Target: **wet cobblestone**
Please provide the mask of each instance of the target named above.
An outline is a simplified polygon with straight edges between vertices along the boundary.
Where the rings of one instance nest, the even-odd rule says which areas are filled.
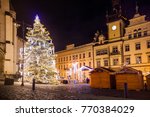
[[[0,99],[3,100],[106,100],[106,99],[108,100],[124,99],[123,96],[123,91],[119,91],[108,89],[93,89],[87,84],[72,84],[62,85],[64,84],[58,85],[46,85],[36,84],[36,90],[34,91],[32,91],[32,85],[30,84],[25,84],[25,86],[20,86],[20,83],[16,83],[13,86],[5,85],[1,82],[0,85]],[[150,92],[148,91],[129,91],[128,99],[150,99]]]

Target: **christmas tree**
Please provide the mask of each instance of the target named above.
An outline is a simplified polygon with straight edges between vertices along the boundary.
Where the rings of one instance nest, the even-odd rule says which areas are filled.
[[[27,81],[31,82],[33,78],[38,83],[43,83],[58,84],[57,76],[57,72],[55,64],[55,61],[56,57],[54,49],[54,45],[51,38],[50,39],[49,33],[43,25],[42,25],[38,16],[37,15],[34,21],[33,28],[28,28],[28,31],[26,35],[27,42],[25,42],[25,44],[24,49],[21,50],[21,60],[24,61],[24,69],[20,71],[23,73],[24,73],[24,79]],[[24,52],[22,51],[24,50]]]

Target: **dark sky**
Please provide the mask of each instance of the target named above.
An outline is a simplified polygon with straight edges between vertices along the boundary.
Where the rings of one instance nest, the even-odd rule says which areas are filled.
[[[111,0],[11,0],[15,10],[17,14],[17,20],[19,21],[23,21],[23,20],[27,23],[32,25],[36,14],[38,14],[40,18],[42,25],[43,23],[50,33],[51,38],[52,37],[56,50],[57,51],[64,49],[67,44],[75,43],[73,44],[78,45],[79,45],[87,43],[92,42],[94,35],[94,33],[98,30],[103,30],[104,33],[106,33],[106,20],[105,15],[107,9],[110,13],[111,11]],[[150,0],[125,0],[121,0],[122,2],[123,14],[128,18],[132,18],[135,12],[135,1],[139,4],[139,10],[141,14],[145,14],[149,16],[150,16]]]

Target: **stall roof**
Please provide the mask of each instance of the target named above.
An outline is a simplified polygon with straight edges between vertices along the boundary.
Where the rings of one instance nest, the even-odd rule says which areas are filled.
[[[91,71],[91,73],[96,72],[105,72],[103,71],[108,72],[116,72],[114,70],[103,67],[98,67],[100,68],[96,68]]]
[[[115,73],[118,74],[128,74],[126,73],[132,74],[136,74],[143,73],[139,70],[137,70],[130,67],[124,67],[117,72]]]

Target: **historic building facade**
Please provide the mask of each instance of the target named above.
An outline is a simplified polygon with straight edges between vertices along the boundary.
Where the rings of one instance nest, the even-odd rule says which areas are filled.
[[[65,69],[71,64],[75,62],[77,62],[79,66],[77,67],[79,68],[83,66],[84,66],[84,64],[93,68],[96,68],[101,66],[103,67],[110,68],[116,71],[120,69],[123,66],[129,66],[134,68],[138,70],[141,70],[144,76],[150,74],[150,21],[147,20],[145,15],[140,15],[138,10],[138,6],[136,4],[136,12],[132,19],[127,20],[126,18],[122,16],[121,8],[119,3],[115,3],[114,5],[113,3],[113,14],[107,15],[109,14],[106,15],[107,21],[108,34],[107,38],[102,34],[100,34],[97,38],[95,43],[87,44],[58,52],[57,53],[58,57],[57,58],[57,67],[59,71],[61,76],[66,78],[67,77]],[[86,57],[83,59],[73,59],[75,55],[76,56],[80,56],[80,53],[83,57],[84,52]],[[89,52],[91,53],[91,57],[87,57]],[[69,61],[69,57],[73,57],[70,59]],[[91,61],[91,65],[89,64]],[[85,48],[88,47],[89,49]],[[71,76],[74,78],[76,77]]]
[[[17,38],[17,26],[15,22],[16,18],[16,14],[11,5],[9,0],[0,0],[0,77],[3,74],[15,74],[17,70]]]
[[[107,24],[108,28],[108,38],[107,40],[103,40],[103,43],[100,44],[95,46],[94,49],[94,56],[95,66],[97,67],[101,66],[111,68],[115,70],[119,70],[122,66],[127,66],[132,67],[138,70],[140,70],[142,71],[144,76],[148,75],[150,72],[150,21],[147,21],[145,15],[140,15],[138,11],[138,6],[136,6],[136,12],[133,18],[129,20],[129,24],[126,26],[125,27],[125,22],[123,18],[119,16],[121,16],[121,14],[115,14],[108,16],[108,20]],[[113,21],[108,21],[112,18],[113,16]],[[117,19],[114,20],[114,15]]]
[[[75,79],[76,79],[82,82],[84,80],[87,78],[89,78],[89,70],[94,67],[93,56],[93,43],[88,43],[90,44],[87,44],[75,47],[74,43],[66,46],[66,50],[63,50],[56,53],[57,55],[56,65],[58,70],[58,72],[61,78],[68,79],[68,80]]]

